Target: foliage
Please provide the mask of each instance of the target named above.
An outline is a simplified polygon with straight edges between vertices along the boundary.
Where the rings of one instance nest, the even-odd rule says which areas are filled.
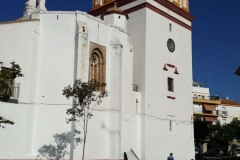
[[[23,74],[21,73],[21,69],[19,65],[14,62],[11,62],[11,67],[10,69],[6,69],[2,68],[0,71],[0,100],[3,101],[8,101],[12,93],[12,86],[15,78],[19,77],[23,77]],[[6,128],[1,124],[9,124],[13,125],[14,123],[14,122],[5,118],[1,116],[0,117],[0,128]],[[2,63],[4,62],[0,62],[0,65],[4,64]]]
[[[205,139],[208,135],[209,134],[209,130],[208,126],[206,122],[202,120],[202,118],[198,116],[198,118],[197,116],[194,120],[194,139],[195,137],[196,141],[200,142],[198,141],[204,141]]]
[[[84,159],[85,148],[87,135],[88,127],[88,123],[89,119],[93,116],[92,112],[94,108],[90,109],[90,105],[94,102],[99,105],[102,101],[102,99],[106,97],[108,94],[104,89],[106,85],[105,83],[100,84],[100,83],[94,80],[92,80],[88,82],[82,82],[80,79],[75,81],[73,87],[69,86],[65,87],[63,91],[63,95],[67,98],[73,97],[73,107],[69,109],[67,109],[67,113],[68,115],[72,115],[72,117],[67,120],[67,122],[74,121],[80,123],[84,123],[82,124],[83,130],[83,137],[84,135],[83,142],[83,149],[82,160]]]
[[[53,138],[56,140],[54,142],[57,144],[55,145],[50,144],[48,145],[43,145],[38,151],[39,155],[38,153],[37,159],[39,157],[44,157],[48,159],[50,159],[61,160],[59,159],[66,157],[64,156],[70,153],[68,151],[67,153],[67,148],[70,143],[71,132],[63,132],[65,133],[58,134],[54,134]],[[76,145],[77,144],[81,142],[80,138],[75,138]],[[76,130],[75,129],[75,134],[80,134],[80,132]]]
[[[199,150],[198,154],[200,157],[201,152],[202,154],[202,150],[201,148],[199,142],[204,142],[205,138],[207,137],[209,133],[209,129],[207,123],[201,119],[203,118],[199,116],[198,116],[194,119],[194,137],[196,142],[197,142]]]
[[[228,124],[221,125],[219,121],[215,121],[217,122],[214,125],[212,124],[207,125],[207,123],[203,121],[202,121],[201,117],[196,117],[194,120],[194,135],[196,142],[202,142],[204,141],[206,137],[208,137],[210,141],[209,143],[212,147],[213,148],[218,148],[222,149],[225,153],[228,151],[229,146],[232,146],[233,144],[233,140],[240,140],[240,120],[236,119],[237,118],[234,119]]]
[[[231,124],[229,124],[221,125],[219,121],[218,122],[217,120],[215,125],[211,125],[209,126],[210,134],[209,132],[210,143],[212,146],[217,148],[224,149],[222,150],[226,153],[228,149],[228,147],[235,138],[236,134],[236,129],[234,128],[232,128]]]
[[[13,121],[3,118],[5,117],[0,116],[0,128],[4,128],[6,127],[2,125],[5,124],[9,124],[13,125],[15,123]]]
[[[12,86],[15,78],[19,77],[23,77],[23,74],[21,73],[21,69],[19,65],[14,62],[11,62],[11,67],[10,69],[6,69],[2,68],[0,72],[0,100],[4,101],[8,101],[12,93]],[[1,66],[3,63],[4,62],[0,62]]]
[[[235,129],[235,137],[239,142],[240,140],[240,120],[239,120],[236,118],[235,118],[230,122],[230,126],[234,129]]]

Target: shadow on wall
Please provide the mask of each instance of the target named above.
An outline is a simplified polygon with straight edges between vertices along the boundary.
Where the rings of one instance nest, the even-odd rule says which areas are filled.
[[[116,135],[117,134],[120,139],[121,137],[121,135],[119,130],[118,129],[114,130],[111,130],[106,127],[105,124],[101,124],[101,127],[106,131],[112,135]]]
[[[60,134],[55,134],[53,135],[54,141],[55,144],[44,145],[38,150],[38,154],[37,159],[39,158],[40,159],[45,158],[50,159],[59,160],[69,154],[68,150],[67,152],[68,145],[69,145],[71,141],[70,142],[71,136],[71,132],[64,132]],[[76,137],[75,140],[75,144],[77,145],[83,140],[79,137]],[[75,130],[75,135],[82,133],[79,131]]]

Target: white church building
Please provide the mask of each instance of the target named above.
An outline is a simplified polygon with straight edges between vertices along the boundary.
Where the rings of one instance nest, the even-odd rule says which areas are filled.
[[[16,103],[0,102],[0,115],[5,117],[15,122],[13,126],[7,124],[6,129],[0,129],[0,159],[36,159],[39,148],[53,142],[53,134],[71,131],[71,125],[66,123],[66,110],[72,106],[72,99],[67,99],[62,95],[62,91],[68,84],[72,85],[76,78],[86,82],[92,78],[107,84],[106,89],[109,93],[108,97],[104,99],[102,104],[94,108],[93,117],[89,122],[89,128],[86,146],[85,160],[116,160],[123,159],[123,153],[132,149],[141,160],[164,160],[172,152],[176,160],[190,160],[195,159],[194,146],[193,123],[192,78],[192,26],[193,16],[189,13],[188,0],[116,0],[117,4],[112,0],[93,0],[93,9],[88,13],[77,11],[47,11],[44,0],[28,0],[23,17],[17,20],[6,22],[0,22],[0,60],[4,62],[3,67],[9,67],[9,63],[14,61],[21,66],[24,77],[14,80],[18,87],[16,93],[12,98]],[[74,160],[81,159],[82,149],[82,143],[74,149]],[[76,124],[77,129],[81,130],[81,126]],[[64,158],[69,160],[69,154]]]

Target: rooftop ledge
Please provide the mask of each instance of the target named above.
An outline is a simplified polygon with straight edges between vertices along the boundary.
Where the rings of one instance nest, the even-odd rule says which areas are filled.
[[[221,101],[219,100],[217,100],[205,99],[193,98],[193,102],[196,103],[201,103],[214,104],[220,105],[221,103]]]
[[[193,115],[198,116],[196,115],[200,116],[204,116],[215,117],[221,116],[222,115],[214,114],[210,114],[200,113],[194,112]]]

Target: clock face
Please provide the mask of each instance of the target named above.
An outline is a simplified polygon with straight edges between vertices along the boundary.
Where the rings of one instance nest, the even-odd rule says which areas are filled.
[[[170,52],[174,52],[175,48],[175,44],[173,40],[170,38],[169,40],[168,38],[167,45],[168,49]]]

